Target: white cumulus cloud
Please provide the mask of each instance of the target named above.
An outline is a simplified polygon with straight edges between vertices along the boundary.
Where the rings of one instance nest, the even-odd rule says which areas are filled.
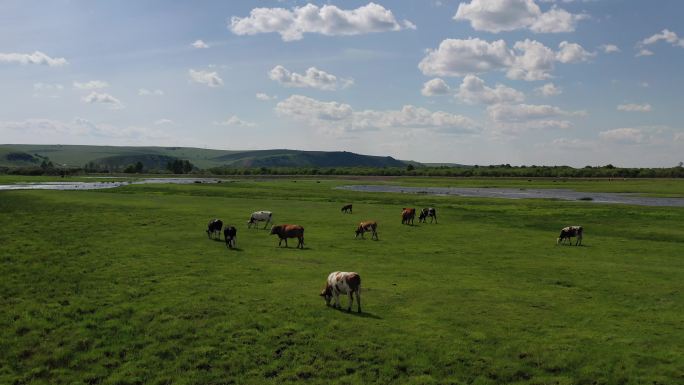
[[[616,45],[612,44],[604,44],[598,47],[603,51],[603,52],[608,54],[612,53],[616,53],[621,52],[620,48]]]
[[[592,57],[596,55],[587,51],[580,45],[576,43],[571,43],[564,41],[559,44],[559,50],[556,54],[556,60],[562,63],[573,63],[586,61]]]
[[[86,90],[102,89],[105,88],[109,87],[109,86],[108,82],[99,80],[90,80],[92,81],[84,82],[73,82],[73,87],[77,89]]]
[[[162,90],[158,89],[152,89],[140,88],[138,91],[138,95],[141,96],[163,96],[164,92]]]
[[[108,105],[112,109],[123,109],[124,106],[121,101],[109,94],[105,93],[100,93],[93,91],[88,95],[83,97],[81,100],[86,103],[93,104],[103,104]]]
[[[664,41],[671,44],[672,46],[684,48],[684,38],[680,38],[676,33],[667,29],[662,30],[662,31],[640,41],[636,44],[636,48],[640,51],[638,51],[635,56],[639,57],[644,56],[650,56],[654,54],[654,52],[646,48],[646,46],[655,44],[661,41]]]
[[[259,100],[264,101],[268,101],[273,100],[278,98],[274,95],[269,95],[265,93],[256,93],[256,98]]]
[[[209,45],[202,40],[199,39],[197,40],[190,45],[193,47],[199,49],[205,49],[210,47]]]
[[[0,63],[6,63],[31,64],[46,65],[52,67],[57,67],[66,65],[69,62],[64,58],[53,58],[40,51],[36,51],[32,53],[0,53]]]
[[[589,16],[582,14],[573,14],[554,6],[548,12],[542,12],[534,0],[473,0],[469,3],[461,2],[453,19],[461,21],[469,21],[473,29],[495,33],[520,29],[528,29],[537,33],[550,33],[571,32],[575,30],[577,22]]]
[[[621,111],[630,112],[650,112],[652,111],[652,107],[651,105],[647,103],[643,104],[635,104],[629,103],[631,104],[622,104],[617,106],[617,110]]]
[[[635,128],[619,128],[600,132],[599,136],[602,140],[619,143],[626,144],[638,144],[643,143],[647,140],[647,136],[641,129]]]
[[[512,79],[532,81],[550,79],[556,63],[575,63],[585,61],[595,54],[588,52],[578,44],[564,41],[559,44],[559,50],[555,51],[537,41],[528,39],[516,42],[510,49],[504,40],[490,42],[477,38],[467,39],[446,39],[442,41],[437,49],[429,49],[418,66],[422,73],[429,76],[464,76],[468,74],[479,74],[494,71],[505,71],[507,76]]]
[[[567,129],[572,127],[571,118],[587,116],[585,111],[567,111],[555,106],[545,105],[515,104],[497,104],[487,107],[487,113],[489,118],[492,123],[490,129],[496,133],[515,134],[532,129]]]
[[[204,84],[210,87],[221,87],[224,85],[223,81],[216,72],[213,72],[201,70],[197,71],[192,69],[189,70],[189,75],[192,81],[200,84]]]
[[[445,81],[440,78],[434,78],[424,83],[421,93],[422,95],[427,96],[446,95],[451,93],[451,89]]]
[[[293,95],[278,103],[275,111],[282,116],[288,116],[306,123],[314,127],[325,128],[335,132],[342,132],[372,130],[394,130],[404,128],[418,128],[447,133],[473,133],[477,131],[477,124],[471,119],[460,115],[439,111],[431,111],[427,109],[410,105],[405,105],[399,110],[367,110],[355,111],[349,104],[334,102],[325,102],[299,95]]]
[[[104,142],[109,144],[128,145],[139,145],[143,142],[159,144],[161,140],[168,140],[169,136],[160,129],[136,126],[118,126],[109,124],[95,123],[86,119],[76,117],[69,121],[54,120],[38,118],[27,119],[20,121],[0,121],[0,132],[5,131],[14,137],[28,141],[38,138],[44,143],[55,143],[62,142],[66,139],[82,143]]]
[[[486,86],[485,81],[474,75],[465,76],[457,94],[458,99],[471,104],[489,104],[516,103],[522,102],[525,98],[523,93],[512,88],[499,84],[493,88]]]
[[[506,68],[510,66],[514,56],[503,40],[490,42],[477,38],[467,39],[446,39],[442,41],[437,49],[429,49],[426,56],[422,59],[418,66],[423,74],[437,76],[462,76],[472,73],[482,73]]]
[[[668,30],[669,29],[665,29],[660,32],[642,40],[642,41],[638,44],[642,46],[654,44],[660,41],[664,41],[673,45],[674,46],[684,47],[684,39],[680,38],[676,33]]]
[[[239,118],[235,115],[233,115],[224,121],[216,122],[212,123],[215,125],[224,126],[250,127],[255,127],[256,125],[255,123],[243,120]]]
[[[281,65],[278,65],[269,71],[269,78],[287,87],[304,88],[313,88],[323,90],[335,90],[339,87],[344,88],[353,84],[353,79],[339,79],[334,75],[313,67],[308,68],[304,74],[292,72]]]
[[[232,16],[228,27],[235,35],[252,35],[262,33],[279,33],[283,41],[293,41],[302,39],[305,33],[316,33],[329,36],[344,35],[355,35],[375,32],[394,31],[405,29],[415,29],[415,25],[407,20],[399,22],[391,11],[378,4],[372,2],[356,9],[344,10],[332,5],[319,6],[311,3],[290,9],[280,8],[254,8],[247,17]]]
[[[562,93],[562,88],[561,88],[557,86],[553,83],[547,83],[542,86],[535,88],[535,92],[543,96],[548,97],[558,95]]]

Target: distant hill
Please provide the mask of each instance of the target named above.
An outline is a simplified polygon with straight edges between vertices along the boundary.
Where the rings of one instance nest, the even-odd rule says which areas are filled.
[[[222,167],[339,167],[406,167],[406,162],[389,157],[372,156],[346,152],[305,151],[281,149],[267,150],[235,151],[180,147],[128,147],[106,146],[56,145],[0,145],[0,166],[15,167],[38,165],[47,158],[55,164],[70,167],[82,167],[89,163],[111,168],[122,168],[140,161],[146,169],[163,169],[168,162],[178,159],[187,160],[200,168]]]
[[[224,155],[213,159],[223,164],[236,167],[405,167],[406,163],[390,157],[369,156],[348,152],[299,151],[291,150],[263,150],[261,151],[247,151]]]

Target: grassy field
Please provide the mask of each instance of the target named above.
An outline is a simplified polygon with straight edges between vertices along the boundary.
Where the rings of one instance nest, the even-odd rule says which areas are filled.
[[[351,192],[331,189],[349,180],[281,180],[261,182],[242,180],[214,185],[140,185],[100,191],[0,191],[0,384],[266,384],[270,383],[355,384],[684,384],[684,209],[530,200],[504,200]],[[327,308],[318,294],[329,271],[356,271],[362,276],[362,315]],[[247,230],[245,223],[251,211],[272,209],[276,223],[299,223],[306,228],[305,250],[277,248],[277,239],[264,230]],[[237,250],[227,250],[223,243],[207,239],[204,229],[212,216],[238,227]],[[400,225],[400,208],[431,206],[438,208],[439,224]],[[572,223],[585,226],[584,247],[555,246],[559,228]],[[364,219],[378,220],[380,241],[353,240],[355,224]],[[681,194],[681,183],[651,181],[638,192],[654,194]],[[353,215],[340,214],[341,204],[354,202]],[[419,179],[414,182],[439,186],[447,181]],[[518,181],[532,188],[536,182]]]

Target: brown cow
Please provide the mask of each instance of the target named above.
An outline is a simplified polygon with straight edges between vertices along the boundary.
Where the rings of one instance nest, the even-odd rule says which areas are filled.
[[[344,213],[352,213],[352,204],[347,204],[349,205],[346,205],[341,208],[341,212]]]
[[[409,224],[413,225],[415,216],[415,208],[403,208],[402,215],[402,224]]]
[[[359,238],[358,237],[360,234],[363,240],[364,237],[364,233],[368,231],[372,232],[372,239],[379,240],[378,238],[377,229],[377,222],[375,221],[362,221],[358,226],[356,230],[356,234],[355,238]]]
[[[302,226],[290,224],[284,224],[282,225],[276,225],[272,226],[270,235],[277,234],[279,238],[279,246],[281,246],[282,241],[285,240],[286,246],[288,248],[287,238],[298,238],[298,243],[297,248],[303,249],[304,243],[304,229]]]

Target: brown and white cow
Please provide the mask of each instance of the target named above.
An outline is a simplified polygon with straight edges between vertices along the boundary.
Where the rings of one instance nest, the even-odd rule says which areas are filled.
[[[329,274],[325,287],[319,295],[324,298],[326,305],[330,306],[333,299],[334,299],[333,307],[341,308],[339,296],[342,294],[348,294],[349,300],[347,311],[350,312],[353,304],[353,294],[355,294],[357,302],[357,311],[361,313],[360,293],[361,277],[355,272],[334,272]]]
[[[341,212],[344,213],[352,213],[352,204],[347,204],[341,208]]]
[[[289,238],[298,238],[298,243],[297,248],[303,249],[304,245],[304,229],[302,226],[291,224],[285,224],[281,225],[276,225],[272,226],[270,234],[272,235],[274,234],[278,235],[279,239],[279,247],[284,239],[287,248],[288,247],[287,240]]]
[[[577,238],[575,245],[581,245],[582,241],[583,233],[583,226],[567,226],[562,229],[559,236],[557,240],[557,245],[563,243],[567,239],[570,245],[572,245],[572,236]]]
[[[358,226],[356,230],[356,234],[355,239],[356,237],[357,239],[360,234],[362,239],[364,238],[364,233],[370,231],[372,234],[372,239],[379,240],[378,238],[377,229],[377,222],[375,221],[362,221]]]
[[[415,216],[415,208],[403,208],[402,215],[402,224],[409,224],[413,225]]]

